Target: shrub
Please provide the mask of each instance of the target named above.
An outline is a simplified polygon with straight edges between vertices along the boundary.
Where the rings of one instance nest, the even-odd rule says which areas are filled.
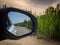
[[[37,31],[36,34],[37,32],[37,37],[40,38],[41,34],[49,38],[53,39],[60,40],[60,10],[57,11],[57,10],[52,7],[49,7],[46,11],[46,13],[44,15],[37,17],[38,25]]]

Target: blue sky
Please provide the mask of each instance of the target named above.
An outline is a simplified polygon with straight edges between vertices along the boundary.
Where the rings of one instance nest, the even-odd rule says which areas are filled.
[[[8,15],[9,18],[13,24],[18,23],[20,23],[24,21],[25,20],[30,20],[30,18],[26,15],[21,13],[15,12],[9,12]]]

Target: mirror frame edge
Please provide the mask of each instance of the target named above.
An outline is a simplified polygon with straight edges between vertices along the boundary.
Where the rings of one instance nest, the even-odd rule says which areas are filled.
[[[32,34],[34,31],[36,34],[37,26],[37,20],[33,15],[26,11],[20,9],[14,8],[5,8],[8,16],[8,13],[12,11],[13,12],[18,12],[24,14],[26,14],[29,18],[30,16],[31,21],[32,19],[33,28],[31,32],[27,34],[20,36],[18,36],[18,37],[12,34],[6,30],[4,31],[9,35],[15,40],[20,39],[27,36]]]

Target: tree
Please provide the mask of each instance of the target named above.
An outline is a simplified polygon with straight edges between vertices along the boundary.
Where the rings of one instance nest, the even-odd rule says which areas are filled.
[[[46,9],[45,14],[49,15],[47,14],[53,14],[54,12],[54,8],[52,7],[48,7],[50,8]]]
[[[55,9],[55,14],[56,16],[58,11],[59,13],[60,7],[60,3],[58,3]]]
[[[56,8],[52,7],[50,7],[46,10],[44,15],[39,17],[39,19],[37,16],[38,25],[37,32],[37,36],[38,38],[41,37],[41,34],[52,39],[60,40],[60,4],[57,4]],[[55,13],[57,14],[54,14]]]
[[[6,4],[2,6],[4,7],[2,8],[7,8]]]
[[[24,24],[27,24],[27,20],[24,20]]]
[[[56,10],[59,10],[60,8],[60,4],[58,3],[56,7]]]

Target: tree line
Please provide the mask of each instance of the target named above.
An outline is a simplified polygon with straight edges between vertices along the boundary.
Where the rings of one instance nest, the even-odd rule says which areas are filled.
[[[14,24],[16,26],[25,27],[29,29],[32,29],[33,25],[32,26],[32,21],[30,20],[26,21],[28,20],[24,20],[23,22]]]
[[[37,33],[36,31],[37,37],[38,38],[39,38],[43,37],[41,38],[46,37],[50,39],[60,40],[60,4],[57,4],[56,8],[52,7],[52,6],[47,8],[44,15],[40,16],[37,17],[38,24]],[[42,35],[43,35],[43,36],[42,37]]]

